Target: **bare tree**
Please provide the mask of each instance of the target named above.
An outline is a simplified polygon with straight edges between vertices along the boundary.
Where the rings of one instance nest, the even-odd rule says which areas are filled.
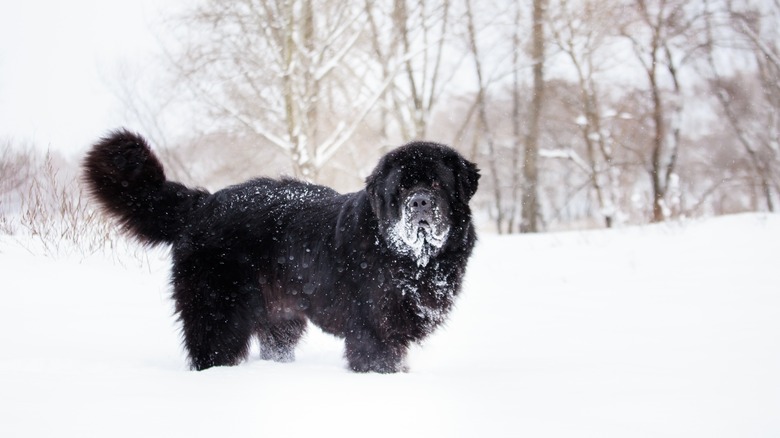
[[[486,90],[487,86],[483,72],[482,61],[476,39],[476,34],[474,22],[474,15],[472,9],[470,0],[465,0],[468,37],[469,45],[473,56],[478,85],[476,101],[476,105],[478,116],[478,128],[476,131],[482,134],[488,150],[489,156],[490,175],[492,180],[493,195],[496,208],[496,219],[497,231],[500,233],[504,231],[504,227],[507,220],[502,202],[501,184],[499,180],[499,173],[496,162],[497,158],[495,142],[487,113],[487,101]]]
[[[327,0],[241,0],[233,2],[207,0],[180,20],[190,33],[182,37],[188,42],[186,53],[174,60],[179,76],[195,96],[208,104],[215,116],[230,122],[231,128],[254,135],[259,143],[278,148],[289,157],[293,173],[297,176],[315,180],[318,172],[353,135],[385,90],[388,84],[368,81],[365,77],[373,67],[356,50],[366,23],[362,9],[350,3]]]
[[[589,177],[599,208],[599,212],[607,228],[612,227],[616,214],[617,195],[616,170],[614,166],[611,132],[603,127],[605,115],[600,105],[601,93],[596,78],[599,69],[596,52],[604,46],[608,27],[615,19],[613,12],[616,2],[606,1],[586,0],[571,2],[567,0],[559,0],[554,3],[553,11],[549,16],[552,41],[570,62],[575,74],[579,91],[579,96],[583,114],[576,119],[585,149],[586,160],[579,160]]]
[[[430,119],[446,89],[461,62],[447,41],[456,31],[458,23],[454,23],[450,0],[438,1],[423,0],[417,1],[402,0],[382,1],[365,0],[364,8],[369,24],[372,51],[376,62],[380,64],[382,81],[390,80],[390,85],[384,97],[381,130],[386,139],[391,131],[396,131],[404,141],[413,138],[425,138],[429,136]],[[397,137],[388,140],[397,141]]]
[[[170,127],[166,122],[166,115],[175,113],[181,108],[176,108],[176,95],[168,90],[159,90],[147,83],[152,75],[148,69],[122,61],[118,64],[113,75],[106,76],[104,81],[114,96],[122,105],[124,122],[126,126],[135,127],[143,132],[144,137],[148,138],[165,161],[171,176],[189,183],[194,181],[190,166],[181,158],[180,154],[174,153],[173,148],[174,141]]]
[[[523,140],[522,136],[521,103],[521,83],[520,79],[521,61],[519,48],[521,44],[521,30],[522,10],[519,2],[514,2],[514,15],[513,19],[514,29],[512,33],[512,67],[512,129],[511,158],[510,162],[512,171],[511,182],[510,202],[507,220],[507,231],[512,234],[521,221],[516,220],[518,215],[522,210],[520,206],[521,181],[519,172]]]
[[[532,98],[529,110],[528,128],[525,145],[522,170],[523,176],[522,205],[522,215],[521,232],[531,233],[539,231],[538,220],[540,216],[538,194],[538,166],[539,136],[540,119],[544,102],[544,71],[545,49],[544,17],[547,4],[547,0],[533,0],[531,57],[533,64],[533,79]]]
[[[680,76],[680,68],[706,45],[703,28],[705,9],[697,2],[689,2],[682,0],[628,0],[621,10],[624,20],[620,26],[620,34],[631,42],[635,58],[639,61],[648,83],[653,134],[651,139],[648,168],[652,192],[652,221],[657,222],[663,220],[671,215],[670,200],[666,198],[677,179],[675,171],[679,154],[683,109],[683,99]]]
[[[662,221],[667,215],[665,211],[665,195],[677,161],[678,132],[675,128],[669,136],[666,118],[666,110],[659,77],[663,67],[662,58],[670,53],[664,49],[666,30],[674,15],[681,13],[682,7],[680,2],[671,6],[664,0],[653,6],[658,11],[651,11],[644,0],[635,0],[631,6],[636,15],[636,19],[624,25],[622,33],[631,40],[637,58],[642,65],[649,85],[652,102],[652,119],[655,132],[652,139],[650,165],[648,171],[651,179],[652,195],[652,221]],[[671,62],[666,70],[672,77],[675,92],[679,91],[679,84],[675,75],[676,71]],[[679,112],[680,96],[674,96],[672,112]],[[643,41],[642,35],[637,33],[637,28],[648,34],[647,41]]]
[[[776,211],[775,197],[780,191],[780,153],[777,147],[780,142],[780,87],[777,82],[780,75],[780,52],[776,41],[777,31],[771,28],[780,16],[780,3],[776,2],[763,5],[759,7],[741,4],[739,8],[730,0],[725,6],[724,12],[728,18],[725,30],[723,24],[708,16],[707,24],[708,38],[712,42],[707,53],[708,64],[714,77],[710,82],[711,90],[736,138],[746,155],[756,177],[767,211]],[[730,75],[721,72],[715,60],[715,50],[740,51],[751,53],[756,68],[746,71],[738,71]],[[733,38],[727,44],[716,36],[725,33],[730,36],[742,37],[743,47],[734,48]]]

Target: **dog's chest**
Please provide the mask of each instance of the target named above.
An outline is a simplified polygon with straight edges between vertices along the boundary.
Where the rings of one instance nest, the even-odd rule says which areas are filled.
[[[400,306],[411,319],[427,333],[444,321],[452,306],[456,292],[456,286],[446,271],[438,270],[435,265],[431,271],[418,271],[410,273],[402,277],[393,278],[393,285]]]

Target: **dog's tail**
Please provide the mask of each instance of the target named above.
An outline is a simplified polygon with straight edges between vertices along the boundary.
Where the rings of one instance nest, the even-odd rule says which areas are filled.
[[[171,243],[182,230],[186,221],[187,215],[209,192],[187,188],[181,184],[166,180],[162,164],[151,150],[144,138],[126,130],[117,130],[102,139],[91,148],[83,163],[83,179],[91,196],[98,201],[104,211],[118,220],[124,230],[146,244]]]

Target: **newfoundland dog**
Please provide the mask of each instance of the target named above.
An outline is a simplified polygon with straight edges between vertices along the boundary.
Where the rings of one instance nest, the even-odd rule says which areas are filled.
[[[478,188],[479,172],[475,165],[447,146],[425,142],[412,142],[385,155],[367,179],[364,191],[342,195],[329,188],[292,179],[258,178],[211,193],[167,180],[160,162],[142,137],[122,129],[108,135],[92,147],[83,163],[84,179],[93,198],[130,234],[145,244],[172,244],[172,295],[192,368],[200,370],[215,366],[235,365],[247,356],[252,338],[258,337],[262,359],[285,362],[294,360],[294,348],[303,335],[308,319],[326,332],[345,339],[346,356],[350,369],[360,372],[405,372],[405,357],[409,344],[421,341],[445,320],[461,287],[466,265],[476,240],[468,202]]]

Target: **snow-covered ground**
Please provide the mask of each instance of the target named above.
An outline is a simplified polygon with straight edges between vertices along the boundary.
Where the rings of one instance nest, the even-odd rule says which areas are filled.
[[[341,342],[311,328],[294,364],[269,363],[254,358],[240,366],[188,372],[168,296],[166,253],[153,251],[146,263],[127,256],[121,264],[107,256],[48,258],[31,253],[32,242],[16,237],[0,236],[0,437],[304,436],[441,437],[467,436],[603,437],[778,437],[780,428],[780,215],[742,215],[699,221],[619,230],[502,237],[483,234],[468,272],[465,290],[447,326],[410,354],[410,373],[393,375],[355,374],[346,370]]]

